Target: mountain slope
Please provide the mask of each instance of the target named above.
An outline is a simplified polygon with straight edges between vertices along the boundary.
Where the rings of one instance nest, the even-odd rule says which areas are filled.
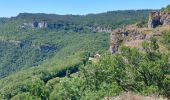
[[[58,88],[59,82],[68,78],[63,76],[71,77],[70,74],[76,72],[85,66],[88,62],[88,58],[95,55],[97,53],[102,54],[108,51],[109,45],[109,31],[111,31],[116,27],[139,22],[143,20],[144,22],[148,19],[147,17],[150,10],[138,10],[136,11],[117,11],[105,13],[97,14],[92,14],[84,16],[62,15],[31,14],[24,13],[12,18],[7,19],[3,24],[0,24],[0,42],[2,46],[0,49],[1,51],[0,74],[1,72],[0,86],[0,90],[1,98],[6,99],[15,99],[26,96],[31,96],[28,98],[37,99],[48,99],[50,94],[53,96]]]
[[[25,68],[36,66],[42,63],[45,59],[49,59],[58,53],[63,50],[65,51],[60,57],[64,58],[71,55],[80,50],[84,52],[89,51],[93,55],[94,52],[98,52],[100,51],[107,50],[108,46],[107,42],[109,34],[105,34],[100,32],[109,32],[116,27],[123,25],[130,24],[140,20],[146,20],[148,14],[151,10],[139,10],[135,11],[115,11],[106,13],[96,14],[92,14],[84,16],[66,15],[41,14],[36,14],[22,13],[17,16],[12,18],[1,18],[0,25],[0,42],[1,46],[0,48],[1,52],[0,61],[1,59],[0,68],[0,78],[7,76],[12,73]]]

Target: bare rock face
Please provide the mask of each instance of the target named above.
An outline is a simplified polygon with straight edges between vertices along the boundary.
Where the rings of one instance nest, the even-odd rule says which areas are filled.
[[[97,26],[99,27],[94,27],[91,29],[95,32],[100,32],[111,33],[113,30],[111,28],[107,27],[101,27]]]
[[[38,27],[41,28],[47,28],[47,23],[44,21],[42,21],[38,23]]]
[[[36,21],[35,20],[32,24],[32,28],[38,28],[38,22]]]
[[[112,53],[112,54],[117,52],[118,50],[121,39],[122,38],[120,34],[114,33],[112,33],[110,37],[110,53]]]
[[[160,25],[170,25],[170,14],[169,13],[159,12],[152,12],[151,14],[150,12],[148,24],[148,28],[154,28]]]
[[[37,21],[33,21],[32,24],[32,28],[47,28],[47,23],[44,21],[39,22]]]
[[[116,29],[111,33],[110,38],[110,53],[112,54],[117,52],[120,44],[123,39],[124,38],[129,35],[129,33],[126,29],[122,28],[117,28],[119,29]]]
[[[149,16],[148,27],[150,28],[154,28],[160,25],[162,25],[162,23],[160,21],[161,17],[159,12],[152,12],[152,14],[151,12]]]
[[[170,14],[165,14],[161,17],[160,22],[164,25],[170,25]]]
[[[110,48],[109,50],[111,54],[118,52],[118,49],[121,43],[124,42],[134,40],[138,40],[145,39],[146,37],[146,35],[142,33],[138,30],[137,29],[136,27],[127,26],[127,27],[120,28],[116,29],[111,33],[110,38]]]

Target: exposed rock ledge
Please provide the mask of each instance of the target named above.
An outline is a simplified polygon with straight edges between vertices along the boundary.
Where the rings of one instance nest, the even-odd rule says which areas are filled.
[[[150,13],[149,17],[148,26],[150,28],[154,28],[160,25],[164,25],[162,26],[166,25],[170,25],[170,13],[160,12],[162,11],[158,12],[154,12]]]
[[[138,28],[137,26],[133,25],[128,25],[128,26],[116,29],[111,33],[110,38],[110,50],[109,50],[111,54],[118,52],[118,49],[122,42],[125,46],[126,46],[134,48],[136,48],[141,51],[143,51],[142,45],[143,41],[148,41],[153,37],[158,37],[162,36],[163,31],[167,30],[167,27],[170,27],[170,25],[168,26],[164,26],[157,28],[153,29],[145,28]]]
[[[150,13],[149,17],[148,26],[148,27],[143,28],[139,28],[135,25],[129,25],[125,27],[120,28],[113,30],[113,31],[110,36],[110,48],[109,50],[112,54],[117,52],[119,47],[122,42],[124,42],[124,45],[127,46],[138,48],[139,50],[143,48],[141,48],[141,44],[144,40],[148,40],[153,37],[158,37],[162,35],[163,31],[170,29],[170,13],[161,12],[161,11],[159,12],[154,12]],[[159,26],[161,27],[156,27]],[[140,44],[140,48],[139,46]]]
[[[112,54],[117,52],[119,47],[121,43],[127,41],[125,42],[132,40],[141,40],[145,38],[147,36],[139,30],[138,30],[136,26],[132,25],[131,25],[121,28],[116,29],[111,33],[110,38],[110,51]]]

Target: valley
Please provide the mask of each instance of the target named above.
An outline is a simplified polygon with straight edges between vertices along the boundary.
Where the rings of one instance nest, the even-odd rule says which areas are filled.
[[[169,62],[170,48],[170,22],[169,5],[168,7],[161,10],[130,10],[112,11],[104,13],[83,15],[62,15],[38,13],[20,13],[18,16],[9,18],[0,18],[0,88],[0,99],[5,100],[101,100],[104,98],[110,98],[131,92],[137,94],[146,96],[155,95],[158,97],[169,98],[170,66]],[[105,99],[109,100],[113,99]]]

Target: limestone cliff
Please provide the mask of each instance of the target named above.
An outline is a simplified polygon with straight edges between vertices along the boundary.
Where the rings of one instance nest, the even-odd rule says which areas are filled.
[[[111,33],[110,38],[110,50],[108,50],[112,53],[116,53],[117,52],[119,47],[121,44],[122,43],[124,42],[125,44],[131,41],[131,40],[135,41],[133,40],[141,40],[147,37],[146,36],[144,33],[143,33],[138,29],[137,28],[135,25],[128,25],[128,26],[116,29]]]
[[[47,22],[43,21],[37,22],[39,21],[33,21],[32,24],[32,28],[47,28],[48,25]]]
[[[113,30],[113,28],[108,27],[94,26],[90,26],[86,25],[78,26],[71,23],[54,22],[43,21],[34,21],[27,23],[23,23],[20,27],[23,29],[27,28],[42,29],[47,29],[45,28],[54,29],[59,29],[70,30],[68,29],[78,32],[82,30],[89,30],[93,32],[97,32],[101,33],[102,32],[107,33],[111,33]]]
[[[165,31],[170,30],[170,13],[160,12],[151,12],[149,16],[148,27],[146,27],[140,28],[136,26],[138,25],[131,25],[125,26],[121,28],[116,29],[113,31],[112,32],[110,36],[110,48],[109,50],[111,54],[118,52],[119,47],[123,42],[123,45],[134,48],[136,48],[142,51],[142,44],[144,41],[148,41],[153,37],[158,37],[162,36],[162,35]],[[162,47],[160,51],[163,51],[164,48]],[[156,27],[159,26],[161,27]]]
[[[158,12],[153,12],[149,14],[149,18],[148,25],[149,28],[154,28],[160,25],[170,25],[170,13],[166,12],[160,12],[162,11]]]

